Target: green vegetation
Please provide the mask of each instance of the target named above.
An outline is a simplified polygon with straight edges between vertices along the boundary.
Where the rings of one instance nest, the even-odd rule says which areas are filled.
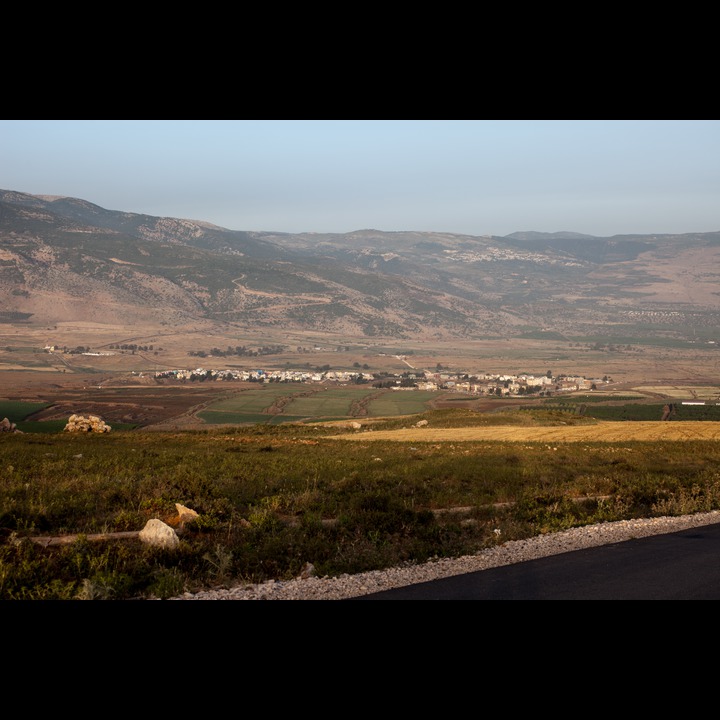
[[[567,408],[569,405],[573,405],[591,403],[603,403],[625,401],[639,401],[646,400],[646,396],[641,394],[613,395],[597,393],[591,394],[580,394],[569,396],[559,401],[555,396],[544,400],[544,405],[549,406],[563,406]]]
[[[52,434],[62,432],[67,424],[67,419],[63,419],[36,421],[21,421],[16,423],[17,429],[24,433],[29,433]],[[110,425],[113,431],[129,431],[135,429],[138,425],[131,423],[127,423],[111,422]]]
[[[403,416],[423,412],[428,409],[429,403],[444,393],[415,390],[410,392],[382,390],[366,385],[337,387],[311,386],[300,384],[268,383],[211,404],[197,416],[209,424],[243,424],[254,423],[273,424],[287,422],[350,419],[360,417],[384,417]]]
[[[4,400],[0,400],[0,421],[4,418],[15,424],[17,429],[24,433],[34,433],[51,434],[62,432],[67,424],[67,419],[37,421],[25,420],[30,416],[48,407],[53,403],[46,402],[35,402]],[[131,423],[111,423],[112,430],[122,431],[131,430],[138,426]]]
[[[335,576],[472,553],[502,542],[604,521],[704,512],[720,508],[720,443],[708,441],[589,443],[495,442],[397,442],[372,440],[372,430],[359,430],[368,438],[356,443],[327,438],[338,429],[328,424],[286,424],[231,427],[177,433],[114,431],[108,434],[5,434],[0,436],[0,599],[161,599],[206,588],[297,577],[309,561],[320,575]],[[371,422],[372,429],[407,427],[425,419],[431,427],[464,427],[469,424],[566,425],[595,422],[568,408],[480,413],[453,408]],[[154,517],[179,529],[180,545],[174,550],[154,548],[135,537],[114,539],[106,534],[141,530]],[[198,518],[178,528],[176,503],[198,512]],[[74,537],[60,545],[32,541],[38,537]],[[387,393],[398,400],[409,393]]]
[[[246,390],[228,398],[212,403],[203,412],[198,413],[198,417],[208,424],[232,424],[265,423],[270,422],[274,416],[268,412],[274,403],[294,393],[300,386],[269,383],[271,384],[258,384],[257,388]]]
[[[366,386],[357,388],[328,388],[319,392],[309,393],[300,393],[296,396],[284,407],[284,413],[290,413],[301,418],[324,418],[333,417],[338,418],[351,416],[353,403],[360,403],[367,397],[371,397],[376,391]]]
[[[33,421],[20,421],[15,423],[17,429],[24,433],[29,433],[52,434],[62,432],[67,424],[67,419],[61,420]]]
[[[428,402],[438,397],[439,393],[430,391],[419,391],[391,391],[384,394],[371,402],[369,406],[369,414],[373,417],[385,417],[402,416],[419,413],[423,412],[427,407]]]
[[[636,402],[612,405],[611,404],[601,405],[594,404],[590,407],[584,406],[585,400],[576,399],[577,401],[560,403],[549,401],[543,407],[571,411],[600,420],[621,421],[648,421],[661,420],[667,403],[658,403]],[[696,421],[701,420],[720,421],[720,406],[714,404],[700,405],[683,405],[679,403],[674,403],[674,411],[671,417],[671,421]]]
[[[22,401],[0,400],[0,420],[7,417],[10,422],[17,423],[30,415],[50,406],[51,403],[45,402],[30,402]]]
[[[567,337],[558,332],[533,329],[519,334],[518,337],[526,339],[550,340],[567,341]]]

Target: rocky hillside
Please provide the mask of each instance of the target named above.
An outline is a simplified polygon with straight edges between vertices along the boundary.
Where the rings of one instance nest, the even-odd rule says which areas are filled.
[[[515,233],[507,237],[471,236],[442,233],[365,230],[344,234],[283,234],[231,231],[208,223],[107,210],[82,199],[30,195],[0,189],[0,322],[56,323],[66,320],[181,323],[200,318],[249,326],[402,338],[461,338],[490,336],[532,336],[537,333],[582,334],[668,334],[678,337],[716,334],[720,305],[720,231],[679,235],[593,237],[574,233]]]

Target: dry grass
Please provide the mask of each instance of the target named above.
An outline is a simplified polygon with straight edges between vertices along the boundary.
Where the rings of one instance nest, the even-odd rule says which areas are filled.
[[[354,431],[346,434],[331,436],[331,439],[368,441],[373,440],[384,440],[408,442],[481,441],[533,442],[559,443],[564,442],[606,442],[704,440],[720,440],[720,423],[712,421],[660,422],[655,421],[609,422],[600,421],[593,425],[566,426],[519,427],[515,425],[455,428],[406,428],[394,430],[369,430],[365,432]]]

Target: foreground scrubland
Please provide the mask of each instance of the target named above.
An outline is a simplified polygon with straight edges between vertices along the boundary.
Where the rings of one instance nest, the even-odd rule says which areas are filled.
[[[605,521],[689,514],[720,509],[720,448],[714,422],[609,422],[558,409],[480,413],[455,408],[390,419],[378,418],[358,428],[346,423],[254,425],[179,432],[86,434],[48,433],[3,434],[0,438],[0,599],[13,600],[170,598],[185,591],[298,577],[311,563],[317,574],[333,576],[469,554],[508,541]],[[178,529],[181,544],[175,549],[159,549],[120,534],[139,530],[154,517]],[[177,503],[198,513],[198,518],[180,528]],[[66,538],[68,543],[50,543],[47,538]]]

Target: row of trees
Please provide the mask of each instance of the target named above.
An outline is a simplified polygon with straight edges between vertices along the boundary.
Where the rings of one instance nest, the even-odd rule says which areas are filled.
[[[212,348],[208,351],[201,350],[188,352],[188,355],[196,357],[230,357],[234,356],[247,357],[252,357],[281,354],[284,350],[284,347],[280,345],[272,346],[250,347],[242,346],[228,346],[226,350],[222,350],[216,347]]]
[[[136,351],[144,352],[153,351],[154,347],[153,345],[122,344],[112,344],[108,346],[110,349],[114,349],[123,351],[127,351],[138,352]]]

